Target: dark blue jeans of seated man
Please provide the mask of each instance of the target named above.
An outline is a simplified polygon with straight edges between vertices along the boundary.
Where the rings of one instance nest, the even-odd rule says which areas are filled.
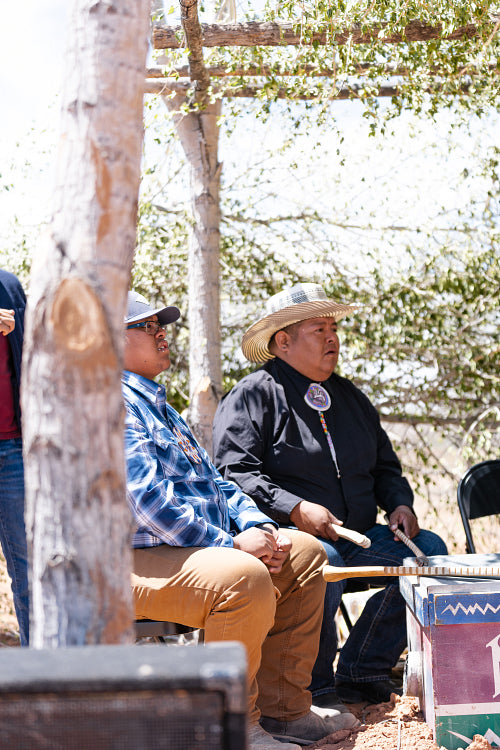
[[[386,679],[397,662],[406,645],[406,619],[405,602],[399,591],[399,578],[395,577],[369,578],[371,586],[385,586],[369,598],[340,653],[336,673],[338,681],[359,682],[369,682]],[[397,566],[413,554],[404,543],[394,540],[394,535],[387,526],[376,525],[365,533],[372,540],[371,548],[365,549],[341,538],[336,543],[319,538],[328,554],[329,564],[337,567],[354,566]],[[346,580],[327,583],[319,652],[312,674],[310,689],[314,697],[335,692],[335,677],[332,666],[337,650],[337,637],[335,617],[346,584]],[[440,537],[430,531],[422,530],[413,540],[425,555],[447,555],[446,545]]]
[[[29,602],[27,546],[24,518],[24,479],[22,445],[21,437],[7,440],[0,440],[0,542],[11,581],[14,605],[19,625],[21,646],[27,646],[29,641]]]

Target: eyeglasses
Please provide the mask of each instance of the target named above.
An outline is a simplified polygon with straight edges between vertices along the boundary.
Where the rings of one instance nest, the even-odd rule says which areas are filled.
[[[160,329],[166,332],[166,325],[161,325],[155,321],[146,321],[133,324],[127,325],[127,329],[140,328],[144,328],[147,334],[154,336],[157,334]]]

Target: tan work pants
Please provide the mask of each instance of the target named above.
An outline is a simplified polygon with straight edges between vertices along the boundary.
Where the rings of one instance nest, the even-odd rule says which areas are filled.
[[[206,641],[241,641],[246,648],[248,664],[249,723],[257,723],[260,714],[284,721],[297,719],[310,710],[311,696],[307,689],[318,650],[324,600],[325,584],[320,571],[327,558],[321,545],[312,535],[287,529],[283,532],[292,539],[292,549],[280,573],[272,576],[261,561],[249,554],[232,548],[182,548],[165,545],[134,550],[134,571],[132,578],[137,617],[171,621],[204,629]]]

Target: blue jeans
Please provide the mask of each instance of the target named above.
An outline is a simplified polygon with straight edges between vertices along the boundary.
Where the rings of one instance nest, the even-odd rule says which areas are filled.
[[[340,653],[336,673],[338,681],[369,682],[386,679],[397,662],[406,645],[406,620],[405,601],[399,592],[399,577],[369,578],[370,585],[386,587],[370,596]],[[404,558],[412,557],[413,553],[401,541],[394,541],[394,535],[387,526],[376,525],[366,532],[372,543],[370,548],[364,549],[346,540],[340,539],[334,542],[319,538],[327,553],[329,564],[337,567],[374,565],[389,566],[401,565]],[[335,617],[347,581],[327,583],[319,652],[312,674],[310,689],[314,696],[335,692],[335,678],[332,665],[337,652],[337,637]],[[413,540],[425,555],[447,555],[446,544],[433,532],[422,530]]]
[[[24,476],[21,438],[7,440],[0,440],[0,541],[10,577],[15,609],[19,625],[21,645],[27,646],[29,641],[29,599],[28,576],[27,547],[24,517]]]

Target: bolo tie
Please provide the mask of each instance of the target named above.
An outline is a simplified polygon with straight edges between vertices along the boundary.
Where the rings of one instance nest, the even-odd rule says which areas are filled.
[[[329,448],[337,473],[337,477],[340,478],[340,472],[337,460],[336,452],[334,447],[332,438],[328,429],[323,412],[327,411],[331,406],[331,399],[329,394],[325,388],[319,383],[311,383],[304,397],[305,402],[309,407],[318,412],[321,425],[325,434]]]

